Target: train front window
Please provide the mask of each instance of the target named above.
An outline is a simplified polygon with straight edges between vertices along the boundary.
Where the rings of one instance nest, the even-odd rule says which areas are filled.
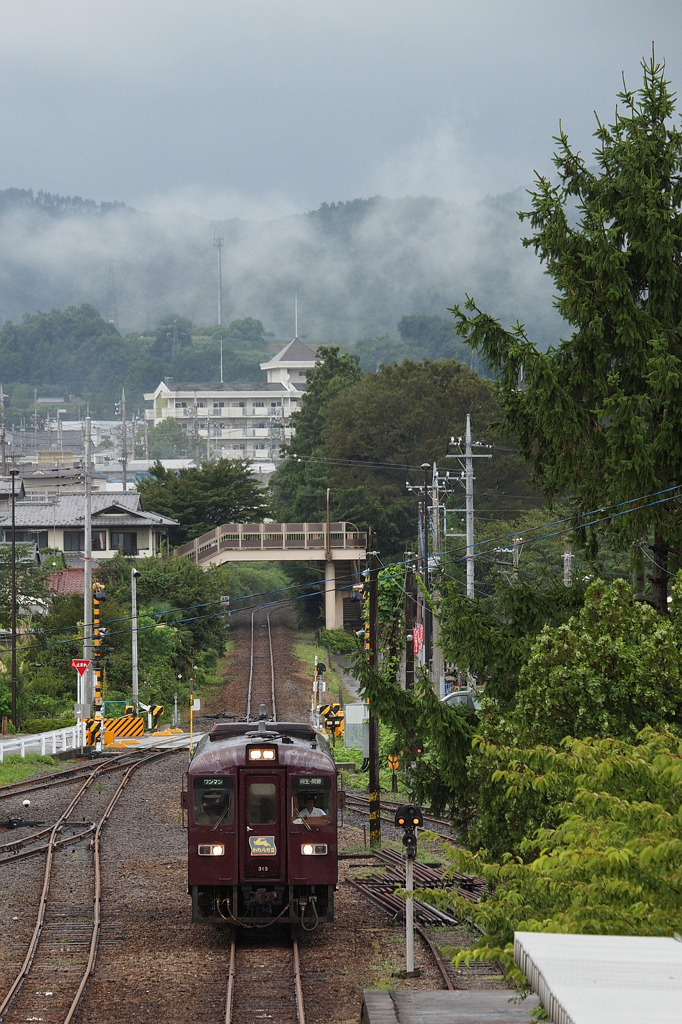
[[[255,825],[264,825],[276,823],[276,787],[274,783],[252,782],[248,788],[248,813],[249,823]]]
[[[320,825],[329,823],[332,817],[331,808],[331,783],[328,777],[322,778],[302,777],[293,780],[291,807],[291,816],[294,824]]]
[[[193,807],[195,823],[219,827],[223,825],[232,825],[234,816],[233,780],[224,778],[196,778],[194,784],[194,794]]]

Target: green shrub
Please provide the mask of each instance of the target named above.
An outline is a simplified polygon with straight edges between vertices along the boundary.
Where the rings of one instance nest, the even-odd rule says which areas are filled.
[[[336,629],[326,630],[321,630],[321,644],[329,648],[332,653],[343,655],[353,655],[357,654],[359,649],[358,640],[354,633],[348,631],[343,629]]]
[[[75,718],[71,715],[63,715],[57,718],[53,717],[46,717],[27,719],[22,723],[22,732],[27,733],[41,733],[69,727],[75,725]]]

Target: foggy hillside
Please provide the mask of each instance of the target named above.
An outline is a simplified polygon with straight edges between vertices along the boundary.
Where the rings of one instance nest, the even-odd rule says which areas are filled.
[[[0,322],[19,321],[24,314],[89,303],[124,334],[147,330],[171,312],[202,326],[218,323],[218,252],[213,237],[222,238],[222,323],[247,316],[259,319],[278,338],[289,340],[294,331],[294,293],[298,294],[299,334],[313,343],[342,342],[392,333],[403,314],[447,315],[447,307],[472,293],[483,308],[510,324],[520,318],[541,348],[559,338],[559,320],[552,307],[550,284],[533,253],[520,245],[523,228],[515,211],[529,208],[529,196],[522,190],[465,207],[434,198],[372,199],[327,205],[307,213],[263,222],[241,221],[212,222],[181,212],[166,216],[135,210],[120,203],[97,204],[81,199],[13,189],[0,192]]]

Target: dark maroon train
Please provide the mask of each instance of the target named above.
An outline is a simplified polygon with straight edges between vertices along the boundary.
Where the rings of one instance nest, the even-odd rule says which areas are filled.
[[[332,921],[337,880],[337,772],[326,737],[307,724],[267,722],[263,706],[258,723],[219,723],[202,738],[190,763],[183,798],[188,827],[188,891],[192,898],[192,921],[222,922],[235,926],[260,926],[280,922],[312,930],[320,922]]]

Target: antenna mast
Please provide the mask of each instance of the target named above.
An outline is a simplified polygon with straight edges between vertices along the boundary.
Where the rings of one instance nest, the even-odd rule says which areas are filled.
[[[222,249],[224,242],[223,237],[214,235],[214,245],[218,250],[218,265],[219,271],[218,294],[218,326],[222,326]]]

